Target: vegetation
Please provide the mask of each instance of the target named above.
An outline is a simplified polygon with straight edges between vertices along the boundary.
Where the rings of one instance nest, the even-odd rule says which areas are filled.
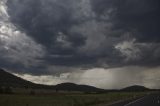
[[[7,94],[12,94],[13,92],[11,88],[9,87],[5,87],[4,89],[4,93]]]
[[[9,87],[0,87],[0,94],[13,94],[13,92],[11,88]]]
[[[60,84],[53,86],[44,85],[38,84],[33,83],[18,77],[10,73],[5,71],[6,70],[0,69],[0,86],[7,87],[17,88],[34,89],[44,89],[53,90],[53,89],[58,92],[59,91],[84,91],[88,92],[95,91],[103,91],[103,90],[98,88],[86,85],[79,85],[71,83],[66,83]]]
[[[3,94],[4,92],[2,87],[0,87],[0,94]]]
[[[143,92],[139,93],[131,92],[133,93],[121,92],[112,92],[114,93],[98,94],[92,94],[74,93],[57,93],[50,95],[42,95],[38,94],[32,95],[26,95],[21,94],[17,95],[5,95],[7,94],[0,95],[0,104],[3,104],[3,106],[93,106],[98,104],[105,103],[105,104],[110,103],[114,101],[120,100],[124,100],[129,98],[133,98],[145,95],[145,93]]]
[[[145,92],[150,92],[150,89],[148,89],[142,86],[134,86],[122,89],[123,90],[105,90],[90,86],[86,85],[79,85],[71,83],[64,83],[53,86],[41,85],[30,82],[23,79],[15,76],[1,69],[0,70],[0,105],[7,106],[95,106],[99,104],[106,104],[111,103],[115,101],[121,100],[125,100],[131,98],[131,99],[142,96],[146,94]],[[132,92],[135,91],[137,92]]]
[[[35,95],[35,91],[33,90],[31,90],[30,93],[30,95]]]

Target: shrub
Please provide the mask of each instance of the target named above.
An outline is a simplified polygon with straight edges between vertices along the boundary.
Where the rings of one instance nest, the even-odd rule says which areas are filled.
[[[30,93],[30,95],[35,95],[35,91],[33,90],[31,90]]]
[[[0,88],[0,94],[3,94],[4,92],[3,88],[1,86]]]
[[[11,88],[9,87],[5,87],[4,89],[4,93],[7,94],[13,94],[13,92]]]

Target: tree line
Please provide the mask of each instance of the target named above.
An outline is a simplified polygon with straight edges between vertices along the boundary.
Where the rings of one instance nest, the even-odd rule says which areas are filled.
[[[13,94],[12,88],[10,87],[0,87],[0,94]]]

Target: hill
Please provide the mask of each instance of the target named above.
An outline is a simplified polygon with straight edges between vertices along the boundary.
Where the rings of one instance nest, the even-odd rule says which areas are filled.
[[[20,88],[24,88],[28,87],[26,88],[42,89],[49,89],[61,91],[77,91],[90,92],[97,91],[101,91],[103,90],[95,87],[94,87],[86,85],[79,85],[72,83],[64,83],[56,85],[51,86],[47,85],[37,84],[31,82],[18,77],[10,73],[5,71],[2,69],[0,69],[0,87],[7,87]]]
[[[64,90],[71,91],[79,91],[90,92],[94,92],[103,91],[103,89],[100,89],[92,86],[84,85],[80,85],[72,83],[61,83],[63,84],[59,84],[55,86],[56,89],[64,91]]]
[[[107,92],[124,91],[134,92],[135,90],[135,92],[140,91],[147,91],[151,90],[154,91],[154,90],[146,88],[146,87],[138,85],[136,85],[124,88],[120,90],[105,90],[97,88],[92,86],[86,85],[80,85],[72,83],[63,83],[56,85],[49,86],[49,85],[36,84],[32,82],[25,80],[10,73],[5,71],[6,70],[0,69],[0,87],[7,87],[20,88],[24,88],[28,87],[26,88],[42,89],[48,89],[60,91],[73,91],[90,92],[97,92],[102,91]]]
[[[0,86],[11,87],[20,88],[29,87],[33,87],[37,84],[35,84],[31,82],[18,77],[14,75],[9,73],[10,72],[7,72],[2,69],[0,69]]]
[[[151,90],[143,86],[137,85],[133,85],[135,86],[132,86],[121,89],[121,91],[146,91]]]

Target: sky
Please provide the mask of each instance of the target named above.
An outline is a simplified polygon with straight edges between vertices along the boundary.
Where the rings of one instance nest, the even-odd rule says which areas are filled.
[[[79,84],[86,84],[107,89],[117,89],[132,85],[142,85],[151,88],[160,88],[160,30],[159,32],[160,24],[160,0],[0,0],[0,67],[5,69],[18,76],[37,83],[53,85],[65,82],[71,82]]]

